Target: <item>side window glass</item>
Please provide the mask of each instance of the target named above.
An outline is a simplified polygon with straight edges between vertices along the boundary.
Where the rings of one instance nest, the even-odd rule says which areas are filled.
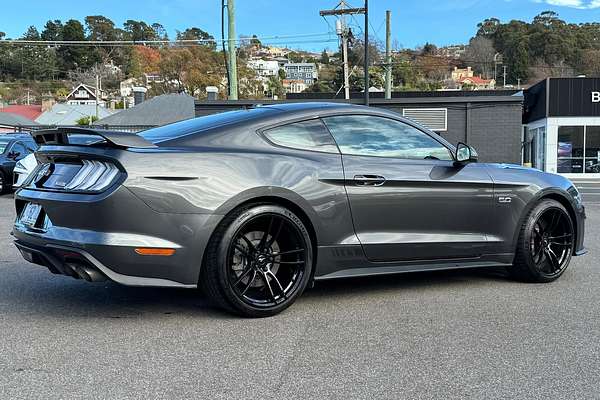
[[[298,149],[334,153],[339,153],[336,144],[321,120],[316,119],[305,121],[280,126],[264,131],[263,134],[272,142],[278,145]]]
[[[11,151],[11,152],[20,154],[16,157],[19,159],[20,159],[26,156],[28,153],[25,147],[22,143],[18,142],[17,142],[12,146]]]
[[[449,150],[439,142],[420,130],[408,124],[388,118],[364,115],[350,115],[323,118],[326,124],[343,154],[352,155],[388,157],[410,159],[453,160]]]

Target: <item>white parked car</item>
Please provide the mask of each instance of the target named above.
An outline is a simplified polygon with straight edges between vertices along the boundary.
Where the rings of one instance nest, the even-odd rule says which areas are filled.
[[[14,173],[13,188],[16,189],[20,188],[29,176],[33,170],[37,167],[38,163],[34,153],[32,153],[27,156],[16,163],[13,173]]]

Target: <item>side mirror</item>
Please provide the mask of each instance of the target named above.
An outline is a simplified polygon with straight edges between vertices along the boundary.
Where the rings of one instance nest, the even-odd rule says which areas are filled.
[[[471,147],[465,144],[466,143],[459,142],[456,147],[456,151],[455,158],[456,162],[460,163],[477,162],[478,158],[477,152]]]

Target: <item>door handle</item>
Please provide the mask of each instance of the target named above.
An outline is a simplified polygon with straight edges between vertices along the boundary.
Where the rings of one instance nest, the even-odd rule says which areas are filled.
[[[354,181],[355,185],[360,186],[382,186],[386,181],[385,177],[378,175],[355,175],[354,177]]]

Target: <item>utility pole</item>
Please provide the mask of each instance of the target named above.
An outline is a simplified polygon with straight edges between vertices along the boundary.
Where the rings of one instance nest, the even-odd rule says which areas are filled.
[[[364,25],[364,74],[365,72],[364,83],[365,89],[364,104],[369,107],[369,90],[370,86],[369,79],[369,62],[368,58],[369,54],[368,50],[369,46],[368,27],[368,0],[365,0]]]
[[[99,97],[100,93],[99,88],[99,76],[100,75],[96,74],[96,79],[95,98],[95,113],[96,119],[99,119]],[[93,124],[92,123],[92,118],[90,118],[89,125]]]
[[[346,100],[350,99],[349,84],[348,59],[348,31],[345,25],[345,20],[336,20],[336,32],[340,37],[342,49],[343,65],[344,93],[344,97]]]
[[[385,99],[391,99],[392,75],[391,45],[391,11],[387,9],[386,14],[386,60],[385,58],[386,65],[385,88]]]
[[[506,88],[507,69],[507,66],[503,66],[503,87]]]
[[[495,53],[494,58],[494,80],[496,81],[498,76],[497,72],[498,62],[498,55],[499,57],[500,53]]]
[[[228,60],[230,75],[229,100],[238,100],[237,70],[236,54],[235,43],[235,5],[234,0],[227,0],[228,22]]]
[[[521,87],[521,78],[518,78],[517,81],[517,89],[519,89],[520,91]]]
[[[342,47],[344,59],[344,81],[345,95],[346,99],[349,99],[348,67],[347,58],[347,46],[348,34],[349,32],[345,26],[343,19],[341,23],[336,23],[336,32],[342,36]],[[366,14],[367,10],[366,8],[345,8],[346,5],[345,0],[340,0],[339,4],[332,10],[322,10],[318,13],[323,17],[328,16],[342,16],[356,14]],[[368,29],[365,27],[365,66],[368,66]],[[368,85],[368,71],[365,69],[365,84]],[[365,90],[366,96],[365,104],[368,104],[368,90]],[[365,19],[365,24],[368,24],[368,19]],[[367,5],[367,0],[365,0],[365,5]]]

